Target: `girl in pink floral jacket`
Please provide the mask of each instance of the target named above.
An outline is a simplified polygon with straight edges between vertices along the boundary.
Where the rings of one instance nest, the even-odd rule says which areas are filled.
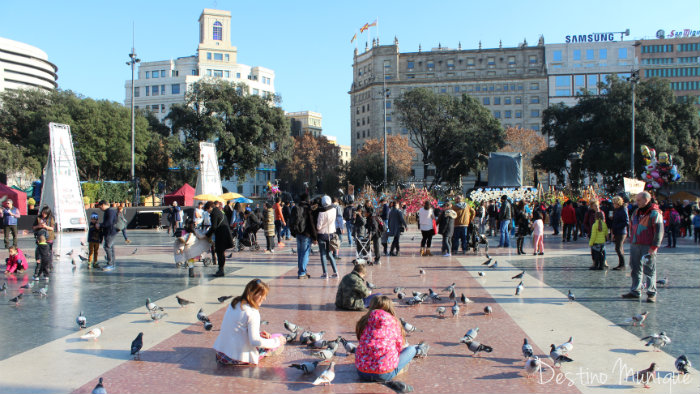
[[[384,382],[392,379],[417,356],[418,346],[404,346],[405,341],[404,334],[401,324],[396,316],[391,299],[386,296],[377,296],[372,299],[368,312],[358,322],[356,328],[356,334],[359,339],[359,343],[355,357],[355,364],[358,370],[359,377],[363,380]]]

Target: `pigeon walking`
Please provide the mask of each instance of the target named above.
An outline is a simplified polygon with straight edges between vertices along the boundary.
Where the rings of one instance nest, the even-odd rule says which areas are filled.
[[[137,359],[140,360],[140,352],[143,346],[143,334],[141,331],[133,341],[132,340],[130,353],[134,358],[135,361]]]
[[[538,356],[531,356],[526,362],[524,367],[526,374],[526,376],[528,379],[533,375],[541,371],[541,362]]]
[[[665,277],[661,279],[656,281],[656,284],[661,287],[666,287],[668,281],[667,277]]]
[[[454,303],[451,309],[453,317],[458,315],[459,313],[460,308],[457,302],[458,301],[454,301]]]
[[[204,321],[203,324],[204,329],[207,331],[211,331],[213,327],[213,324],[209,321]]]
[[[393,380],[381,383],[398,393],[406,393],[413,392],[414,388],[410,385],[404,382]]]
[[[689,373],[689,369],[692,365],[692,364],[689,359],[684,355],[682,355],[677,358],[675,362],[675,366],[677,370],[680,374],[687,374]]]
[[[655,349],[655,351],[660,351],[660,348],[671,342],[671,339],[666,335],[664,331],[662,332],[641,338],[642,341],[647,340],[649,341],[644,346],[653,346]]]
[[[465,342],[469,350],[473,352],[472,356],[477,357],[478,357],[478,353],[482,352],[483,351],[489,353],[493,351],[493,348],[487,345],[482,344],[476,341],[472,340],[472,341]]]
[[[368,281],[366,283],[367,288],[372,289],[376,289],[377,287],[372,283]]]
[[[132,255],[134,255],[138,253],[138,248],[136,248],[132,251]]]
[[[634,380],[643,384],[645,388],[651,388],[648,384],[649,382],[653,382],[656,377],[656,363],[652,362],[649,367],[649,368],[636,372],[634,376]]]
[[[522,272],[512,277],[511,279],[522,279],[524,275],[525,271],[522,271]]]
[[[438,315],[439,318],[444,318],[445,312],[446,312],[446,308],[442,306],[439,306],[436,311]]]
[[[150,298],[147,298],[146,301],[146,305],[147,309],[149,312],[153,312],[157,310],[163,311],[165,309],[161,307],[152,302]]]
[[[440,301],[441,299],[441,297],[435,292],[431,289],[429,289],[429,294],[430,298],[434,301]]]
[[[492,307],[490,306],[485,306],[484,309],[484,314],[487,315],[491,315],[492,313]]]
[[[638,324],[643,327],[644,325],[643,321],[644,322],[647,317],[649,312],[645,310],[645,312],[638,314],[635,315],[630,318],[626,319],[625,323],[632,323],[633,326],[636,326]]]
[[[477,337],[479,329],[479,327],[474,327],[476,328],[469,329],[464,336],[460,341],[462,343],[466,343],[470,341],[472,341]]]
[[[201,307],[196,316],[199,321],[204,322],[210,322],[210,320],[206,314],[205,315],[202,308]]]
[[[6,294],[7,288],[7,283],[5,282],[4,281],[1,287],[0,286],[0,291],[1,291]]]
[[[516,294],[516,296],[521,294],[521,293],[524,288],[522,280],[516,288],[515,296]]]
[[[334,378],[335,378],[335,374],[334,369],[336,363],[335,362],[331,362],[329,367],[321,373],[318,377],[312,384],[315,385],[319,385],[321,384],[326,385],[330,385]]]
[[[352,354],[354,354],[355,353],[357,348],[357,344],[353,343],[348,341],[343,338],[341,338],[341,342],[343,345],[347,353]]]
[[[522,353],[525,358],[528,358],[533,357],[534,351],[532,347],[529,343],[527,338],[524,338],[524,342],[522,346]]]
[[[284,325],[285,329],[291,332],[297,332],[300,328],[299,326],[286,320],[284,320]]]
[[[473,302],[472,300],[467,297],[466,297],[464,293],[462,293],[460,299],[460,300],[463,304],[467,304]]]
[[[83,329],[87,327],[87,320],[85,316],[84,315],[83,311],[80,311],[80,313],[78,317],[76,318],[76,322],[79,328],[79,329]]]
[[[481,277],[485,277],[486,275],[486,273],[482,271],[477,272],[478,276]]]
[[[97,328],[94,328],[81,336],[80,338],[85,340],[94,339],[96,342],[103,332],[105,328],[106,327],[101,327]]]
[[[558,346],[557,348],[562,350],[563,354],[567,355],[568,357],[568,353],[572,351],[573,349],[573,337],[570,337],[567,342],[564,343]]]
[[[16,307],[18,305],[19,305],[21,300],[23,296],[23,293],[19,293],[17,296],[9,300],[10,303],[14,303]]]
[[[574,360],[564,355],[562,349],[558,348],[553,344],[551,344],[550,347],[551,348],[550,353],[550,357],[553,361],[553,366],[555,367],[560,366],[562,362],[571,362]]]
[[[320,361],[315,361],[311,362],[306,362],[298,364],[293,363],[288,367],[295,368],[300,370],[305,374],[310,374],[315,370],[318,365]]]
[[[568,293],[568,295],[567,295],[569,302],[571,302],[575,301],[576,297],[575,296],[569,288]]]
[[[491,269],[496,269],[498,266],[498,261],[496,261],[491,265],[487,267]]]
[[[79,253],[78,258],[83,262],[89,261],[88,260],[88,258],[83,256],[84,255],[80,255]]]
[[[20,285],[20,289],[30,289],[34,286],[35,282],[33,281],[31,281],[26,284],[21,286]]]
[[[48,290],[48,286],[44,286],[46,287],[40,288],[40,289],[33,292],[34,294],[38,294],[41,297],[46,297],[47,295]]]
[[[100,377],[98,382],[92,391],[92,394],[107,394],[107,392],[103,384],[103,379],[104,378]]]
[[[448,292],[454,292],[456,284],[456,283],[453,282],[452,284],[443,289],[443,291]]]
[[[233,298],[233,296],[221,296],[217,298],[217,299],[219,303],[222,303],[229,299]]]
[[[487,266],[491,264],[492,260],[492,258],[488,258],[486,261],[481,264],[482,265],[483,265]]]
[[[157,323],[157,322],[169,314],[159,311],[154,311],[150,313],[150,315],[151,319]]]
[[[331,349],[326,349],[310,353],[313,354],[311,355],[322,360],[328,360],[332,359],[335,354],[335,352]]]
[[[183,307],[188,305],[194,303],[194,302],[188,300],[180,297],[177,295],[176,294],[176,299],[178,303],[181,307]]]
[[[409,323],[405,320],[405,319],[401,318],[399,319],[404,329],[407,333],[412,333],[418,331],[418,332],[422,332],[422,330],[420,330],[416,327],[413,325]]]
[[[449,294],[448,298],[451,300],[455,300],[456,296],[456,294],[454,288],[453,288]]]

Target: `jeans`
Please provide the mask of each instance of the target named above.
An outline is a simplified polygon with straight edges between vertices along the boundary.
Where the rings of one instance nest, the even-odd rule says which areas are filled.
[[[416,346],[409,346],[400,351],[397,367],[393,371],[381,374],[371,373],[367,373],[358,371],[358,375],[361,380],[373,382],[386,382],[391,380],[404,368],[413,360],[417,353],[417,349]]]
[[[5,247],[6,249],[10,247],[11,246],[17,246],[17,225],[5,225],[4,228],[4,237]],[[13,240],[12,244],[10,244],[9,239],[10,232],[12,235],[12,240]]]
[[[651,296],[656,294],[656,253],[650,255],[650,259],[648,261],[642,262],[642,257],[648,253],[649,249],[649,245],[642,245],[632,244],[630,252],[631,252],[630,263],[631,271],[632,285],[630,289],[630,293],[639,296],[641,295],[642,286],[644,283],[648,295]]]
[[[302,234],[298,234],[296,237],[297,248],[298,268],[298,276],[306,275],[306,270],[308,263],[311,244],[311,238],[306,236]]]
[[[330,244],[330,234],[319,234],[318,239],[319,251],[320,255],[323,274],[327,274],[326,262],[327,258],[330,262],[334,273],[337,274],[337,269],[335,259],[331,253]]]
[[[563,232],[562,239],[567,241],[571,241],[571,236],[572,230],[574,230],[574,224],[567,224],[565,223],[563,227]],[[576,234],[574,231],[574,240],[576,240]]]
[[[501,221],[500,226],[500,234],[499,247],[509,247],[509,232],[508,230],[510,222],[510,219],[505,219]]]
[[[275,231],[275,235],[277,239],[277,243],[280,243],[282,239],[282,223],[280,220],[276,220],[274,221]]]
[[[349,221],[348,220],[345,224],[345,225],[347,232],[347,236],[349,245],[352,246],[352,236],[353,224]]]
[[[125,241],[129,239],[128,238],[126,234],[126,228],[125,228],[121,230],[121,232],[125,240]]]
[[[106,254],[107,264],[110,265],[114,265],[115,261],[114,242],[116,234],[109,235],[104,235],[104,242],[103,246]]]
[[[678,224],[672,224],[668,226],[667,227],[667,247],[676,247],[676,243],[678,232]]]
[[[467,226],[455,226],[454,231],[452,243],[452,254],[459,250],[460,243],[461,241],[462,251],[466,253],[468,248],[467,243]]]
[[[616,254],[617,252],[619,262],[618,265],[622,267],[625,266],[624,242],[626,238],[626,234],[622,234],[617,235],[619,234],[614,235],[615,248]]]
[[[442,242],[442,252],[445,253],[451,253],[452,249],[452,236],[450,235],[443,235]]]
[[[289,239],[291,235],[289,227],[289,225],[285,225],[282,227],[281,234],[285,239]]]
[[[697,243],[700,241],[700,227],[694,227],[694,232],[693,230],[694,238],[694,242]]]

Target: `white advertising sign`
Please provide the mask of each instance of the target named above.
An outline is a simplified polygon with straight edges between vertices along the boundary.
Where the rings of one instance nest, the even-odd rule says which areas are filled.
[[[210,194],[216,196],[220,196],[222,193],[222,189],[217,154],[215,145],[213,143],[205,142],[200,142],[200,168],[197,180],[196,189],[196,194]]]
[[[53,123],[49,123],[50,145],[48,159],[44,172],[44,180],[41,197],[41,206],[49,206],[52,211],[56,221],[58,231],[69,229],[86,230],[87,223],[86,216],[75,158],[70,128],[68,125]]]
[[[624,187],[625,192],[635,195],[644,191],[645,186],[645,182],[641,180],[624,177],[623,179]]]

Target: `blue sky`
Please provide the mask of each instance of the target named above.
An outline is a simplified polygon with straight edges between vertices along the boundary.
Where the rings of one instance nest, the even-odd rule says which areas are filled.
[[[238,62],[272,68],[276,73],[276,89],[282,96],[285,111],[311,110],[322,113],[324,134],[337,136],[341,143],[349,144],[350,117],[348,92],[352,79],[351,67],[354,45],[349,42],[353,34],[366,22],[371,22],[378,17],[381,42],[388,43],[397,35],[401,51],[416,51],[420,42],[424,50],[441,45],[451,47],[476,48],[480,39],[484,48],[497,47],[500,39],[504,46],[514,46],[526,39],[533,45],[542,33],[546,43],[561,43],[566,35],[631,30],[630,39],[654,36],[657,29],[700,29],[700,0],[670,1],[562,1],[472,1],[363,1],[191,1],[131,1],[20,1],[0,0],[0,36],[34,45],[48,53],[50,61],[59,67],[59,86],[93,98],[124,102],[124,81],[131,76],[125,63],[131,47],[131,25],[135,22],[137,54],[144,62],[194,55],[198,42],[198,18],[203,8],[225,9],[232,12],[232,44],[238,47]],[[365,34],[359,48],[364,48]]]

